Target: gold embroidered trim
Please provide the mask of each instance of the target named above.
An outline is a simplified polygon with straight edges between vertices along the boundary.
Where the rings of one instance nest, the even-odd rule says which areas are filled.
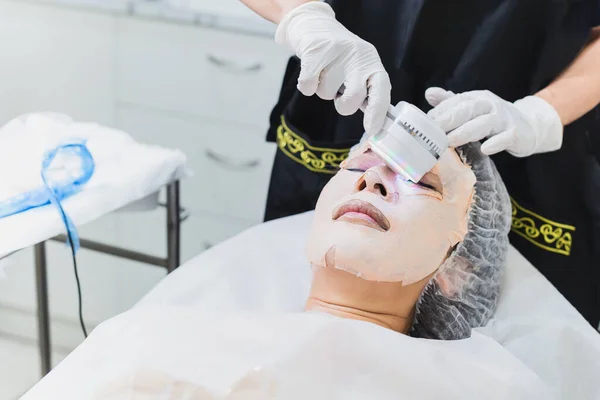
[[[307,141],[291,130],[287,125],[283,116],[281,116],[281,124],[277,130],[277,143],[280,150],[290,158],[313,172],[331,174],[335,174],[339,169],[340,163],[345,160],[348,156],[350,149],[342,149],[320,148],[309,145]]]
[[[512,206],[512,231],[524,238],[533,244],[545,250],[567,256],[571,254],[572,240],[572,233],[577,229],[573,226],[554,222],[520,206],[515,200],[511,198]]]

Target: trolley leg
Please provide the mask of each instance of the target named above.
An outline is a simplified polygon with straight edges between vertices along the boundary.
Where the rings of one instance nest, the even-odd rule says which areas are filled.
[[[45,242],[35,244],[35,263],[36,277],[37,299],[38,331],[39,348],[40,354],[42,376],[45,376],[51,369],[51,353],[50,330],[49,305],[48,298],[47,267],[47,263],[45,247]]]
[[[180,198],[179,181],[175,181],[167,185],[167,258],[168,262],[167,269],[169,274],[176,269],[180,264],[180,217],[179,213],[180,205]]]

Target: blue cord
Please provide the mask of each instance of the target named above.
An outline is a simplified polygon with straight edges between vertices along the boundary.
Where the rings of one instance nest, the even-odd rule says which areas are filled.
[[[71,219],[65,212],[60,200],[77,193],[81,189],[82,185],[89,181],[95,169],[93,158],[85,145],[85,141],[77,141],[56,148],[46,154],[42,163],[42,170],[41,175],[49,200],[58,210],[67,232],[67,237],[71,252],[77,289],[78,301],[78,313],[80,325],[85,339],[88,336],[83,317],[83,309],[81,287],[78,271],[76,258],[76,254],[80,247],[79,235],[75,226]],[[81,164],[80,174],[75,176],[70,181],[65,182],[61,185],[51,184],[48,175],[49,168],[57,155],[64,152],[79,156]]]
[[[75,226],[71,219],[62,208],[61,201],[80,191],[84,184],[89,181],[95,170],[95,164],[92,156],[85,144],[85,140],[74,139],[47,152],[44,156],[41,167],[41,175],[44,186],[18,195],[0,202],[0,218],[20,213],[35,208],[51,204],[57,208],[67,232],[71,234],[76,253],[79,249],[79,237]],[[52,177],[52,164],[59,155],[64,155],[77,158],[81,166],[69,176],[58,181]]]
[[[48,199],[46,205],[49,202],[55,206],[59,212],[68,234],[71,238],[70,243],[76,254],[80,247],[79,236],[76,228],[72,220],[64,211],[61,201],[80,191],[83,185],[88,182],[94,172],[95,166],[93,158],[86,146],[84,141],[76,141],[58,147],[50,151],[46,154],[42,163],[42,168],[41,175]],[[81,163],[81,167],[78,175],[73,176],[70,180],[63,182],[52,182],[51,177],[47,177],[52,163],[56,156],[64,152],[72,156],[74,155],[79,157]]]
[[[75,225],[72,220],[64,210],[61,201],[79,192],[92,176],[95,169],[95,164],[92,156],[86,145],[86,141],[81,139],[73,139],[47,152],[44,156],[41,168],[41,176],[44,186],[40,188],[21,194],[0,203],[0,218],[16,214],[35,208],[51,204],[55,206],[66,229],[67,235],[67,243],[71,250],[75,277],[77,286],[79,318],[83,334],[88,337],[83,318],[81,288],[76,259],[76,254],[80,247],[79,236]],[[66,178],[57,179],[52,173],[52,164],[58,156],[76,157],[80,164],[76,171],[70,171]]]

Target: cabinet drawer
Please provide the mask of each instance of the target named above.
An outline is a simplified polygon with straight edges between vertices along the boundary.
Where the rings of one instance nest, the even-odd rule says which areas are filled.
[[[209,248],[250,227],[251,223],[224,217],[195,213],[183,222],[181,228],[181,261],[184,263]],[[118,215],[121,221],[119,233],[121,245],[131,249],[162,257],[166,256],[166,212],[162,208],[149,212],[125,213]],[[161,268],[152,268],[145,264],[124,260],[119,260],[119,273],[117,282],[121,312],[126,310],[135,304],[166,276],[166,270]]]
[[[185,262],[206,250],[252,226],[252,222],[206,213],[192,213],[181,225],[181,261]],[[166,212],[162,207],[152,211],[123,213],[118,215],[120,223],[118,235],[121,241],[120,245],[133,250],[143,252],[165,258],[167,249],[166,244]]]
[[[140,141],[178,148],[185,152],[188,158],[188,166],[194,171],[194,177],[182,181],[182,204],[193,211],[209,212],[257,222],[262,221],[270,176],[276,145],[265,142],[264,133],[259,135],[257,129],[246,125],[208,121],[181,116],[175,116],[131,106],[120,106],[117,113],[118,126]]]
[[[282,78],[289,53],[269,39],[252,37],[203,28],[171,25],[158,22],[120,19],[118,24],[117,75],[118,99],[124,102],[151,106],[164,110],[175,111],[220,120],[233,121],[265,128],[268,123],[269,113],[277,100]]]

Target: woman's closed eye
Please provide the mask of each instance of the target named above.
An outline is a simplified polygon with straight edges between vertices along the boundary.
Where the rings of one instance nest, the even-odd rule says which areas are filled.
[[[431,190],[438,192],[434,186],[427,184],[421,181],[417,183],[420,186],[428,189]]]
[[[418,184],[422,186],[430,189],[440,194],[444,193],[443,192],[443,185],[438,175],[431,172],[426,173]]]

